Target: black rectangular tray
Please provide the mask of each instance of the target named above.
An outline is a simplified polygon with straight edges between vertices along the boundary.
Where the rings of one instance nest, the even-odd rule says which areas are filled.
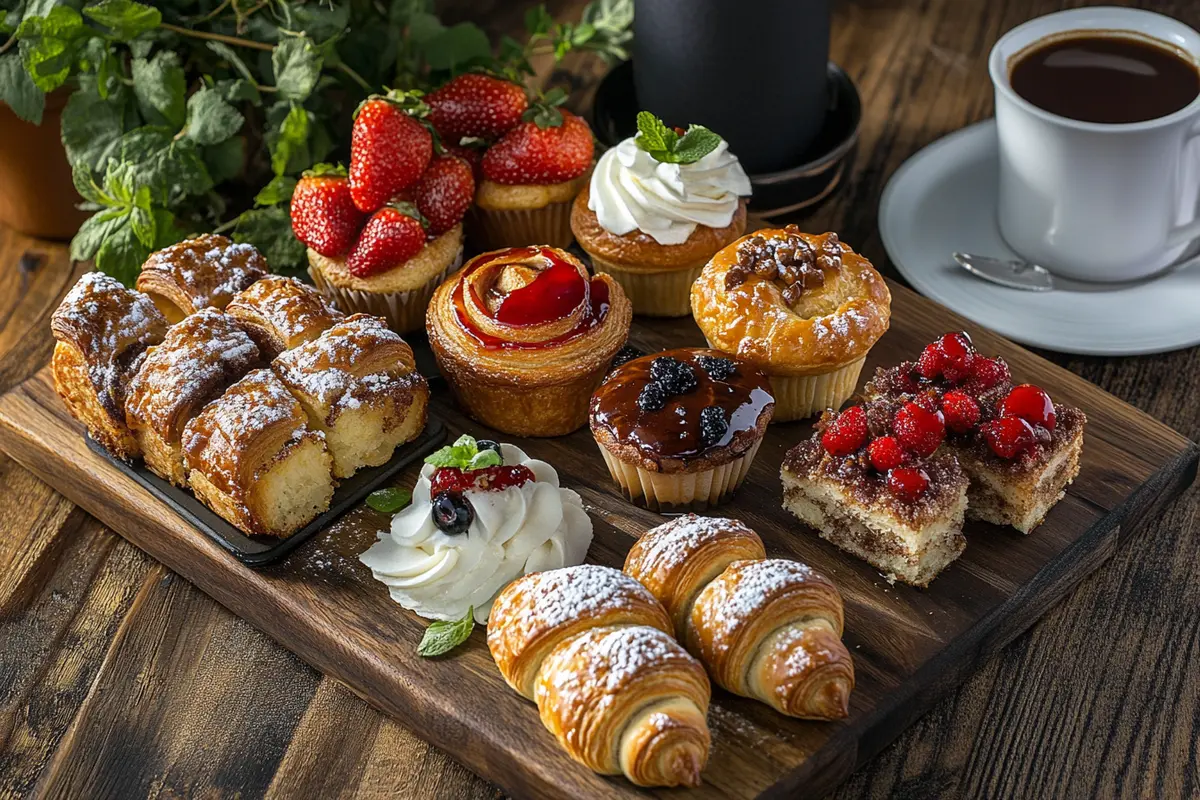
[[[388,462],[381,466],[362,470],[339,484],[332,498],[329,509],[290,537],[283,539],[253,535],[247,535],[209,509],[188,490],[172,485],[152,473],[141,464],[130,464],[113,456],[89,436],[85,436],[89,448],[106,459],[164,503],[176,514],[249,567],[262,567],[279,561],[333,522],[338,517],[358,504],[370,493],[408,466],[423,458],[443,443],[446,437],[446,429],[442,422],[431,417],[419,438],[398,448]]]

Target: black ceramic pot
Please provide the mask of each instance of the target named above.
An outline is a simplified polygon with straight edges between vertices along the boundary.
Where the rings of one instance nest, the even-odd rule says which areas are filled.
[[[633,51],[635,88],[641,105],[671,125],[704,124],[724,137],[750,172],[768,172],[796,165],[820,130],[827,105],[827,64],[830,26],[830,0],[636,0]]]

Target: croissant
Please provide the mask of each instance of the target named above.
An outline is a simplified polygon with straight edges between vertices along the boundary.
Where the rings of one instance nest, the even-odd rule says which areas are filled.
[[[260,353],[250,338],[234,321],[215,309],[207,308],[170,327],[161,344],[150,347],[142,364],[130,383],[125,405],[127,423],[140,445],[146,465],[152,472],[177,485],[186,485],[181,439],[184,427],[204,406],[260,363]]]
[[[802,563],[781,559],[768,559],[759,536],[739,521],[688,514],[650,530],[630,548],[624,571],[644,584],[667,608],[675,623],[677,635],[706,666],[714,682],[736,694],[760,700],[784,714],[809,719],[840,719],[848,715],[849,696],[854,684],[853,662],[841,639],[843,628],[843,604],[835,585]]]
[[[56,390],[73,416],[84,424],[92,438],[118,457],[131,460],[140,456],[140,447],[126,423],[124,405],[128,382],[144,359],[147,347],[160,343],[167,331],[166,320],[147,296],[125,288],[120,282],[99,272],[85,273],[67,295],[51,317],[51,329],[57,341],[52,358],[52,369]]]
[[[344,318],[343,314],[328,303],[314,288],[291,277],[271,275],[257,281],[235,295],[226,308],[226,314],[238,320],[267,359],[273,359],[281,353],[312,340]]]
[[[322,435],[309,429],[303,408],[270,369],[257,369],[235,383],[186,425],[181,439],[189,485],[199,499],[232,524],[248,533],[284,537],[293,533],[328,508],[334,491],[332,463]]]
[[[398,335],[389,329],[381,317],[355,313],[307,343],[282,353],[272,364],[273,370],[306,410],[311,428],[323,432],[334,464],[334,477],[347,478],[363,466],[377,466],[387,462],[398,445],[412,440],[424,429],[429,396],[428,383],[416,369],[412,348]]]
[[[267,261],[251,244],[235,243],[223,236],[215,234],[202,234],[153,253],[143,265],[136,283],[137,289],[149,295],[169,322],[173,324],[204,308],[224,309],[236,293],[246,288],[268,273]]]
[[[615,569],[593,565],[583,565],[527,575],[506,586],[494,603],[488,625],[488,647],[506,682],[523,696],[536,702],[544,725],[575,760],[601,774],[622,774],[639,786],[697,786],[708,756],[710,736],[706,721],[711,688],[702,666],[671,637],[668,615],[645,587]]]

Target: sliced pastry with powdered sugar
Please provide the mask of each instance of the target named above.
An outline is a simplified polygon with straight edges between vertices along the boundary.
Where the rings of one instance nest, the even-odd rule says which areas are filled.
[[[150,297],[172,324],[205,308],[224,309],[236,294],[266,275],[269,270],[266,260],[252,244],[233,242],[225,236],[210,233],[199,235],[152,253],[142,267],[136,282],[136,288]]]
[[[704,667],[673,639],[671,621],[663,607],[644,586],[616,569],[594,565],[583,565],[530,574],[509,584],[493,605],[487,636],[490,652],[506,682],[525,698],[536,701],[543,723],[574,760],[603,775],[624,775],[638,786],[697,786],[708,757],[711,739],[706,720],[711,691]]]
[[[766,229],[744,236],[715,254],[691,288],[691,312],[711,347],[736,355],[766,373],[771,380],[776,402],[774,421],[781,422],[810,417],[829,408],[838,408],[852,395],[868,352],[886,331],[890,322],[890,293],[885,281],[868,260],[840,241],[836,233],[808,234],[791,225],[781,229]]]
[[[672,619],[677,637],[702,661],[716,684],[737,694],[762,701],[781,713],[806,719],[829,720],[847,717],[854,680],[853,661],[842,641],[844,612],[840,594],[831,581],[798,561],[768,558],[759,536],[739,520],[687,514],[650,530],[632,546],[625,563],[625,572],[642,583],[663,603]]]
[[[312,340],[344,318],[344,314],[335,308],[314,288],[292,277],[272,275],[263,278],[235,295],[226,308],[226,313],[238,321],[259,347],[265,358],[273,359],[283,352]]]

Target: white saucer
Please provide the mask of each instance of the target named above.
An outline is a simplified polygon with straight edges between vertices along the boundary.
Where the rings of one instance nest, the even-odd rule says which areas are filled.
[[[1081,283],[1057,278],[1054,292],[1036,293],[1006,288],[971,276],[953,262],[953,251],[1005,258],[1018,257],[1002,240],[996,221],[997,169],[997,142],[995,122],[988,120],[948,135],[915,154],[892,176],[882,196],[878,222],[884,247],[899,271],[918,291],[981,325],[1019,342],[1063,352],[1090,355],[1135,355],[1175,350],[1200,343],[1200,264],[1193,264],[1145,281],[1110,285]]]

